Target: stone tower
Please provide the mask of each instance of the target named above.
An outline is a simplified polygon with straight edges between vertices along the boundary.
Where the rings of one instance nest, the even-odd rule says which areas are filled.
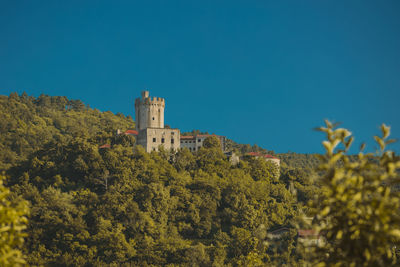
[[[135,112],[136,126],[136,130],[141,130],[149,128],[164,128],[164,117],[165,99],[157,97],[152,97],[154,98],[149,97],[149,91],[142,91],[142,98],[137,98],[135,101]]]
[[[162,146],[168,150],[176,150],[180,148],[180,133],[179,129],[164,128],[164,115],[165,101],[163,98],[155,97],[151,98],[148,91],[143,91],[141,97],[135,100],[135,108],[136,130],[138,131],[137,144],[143,146],[147,152],[158,151],[159,147]]]

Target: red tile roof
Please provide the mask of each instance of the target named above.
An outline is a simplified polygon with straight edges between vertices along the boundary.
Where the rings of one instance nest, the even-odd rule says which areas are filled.
[[[317,231],[312,229],[306,229],[308,230],[303,229],[299,229],[298,231],[298,235],[301,237],[318,237],[319,235]]]
[[[265,155],[264,154],[264,158],[267,158],[280,159],[271,155],[267,155],[269,154]]]
[[[138,131],[134,130],[127,130],[123,133],[126,135],[138,135]]]
[[[107,148],[111,148],[111,145],[109,144],[105,144],[99,147],[100,149]]]
[[[182,136],[181,134],[180,138],[181,140],[184,139],[194,139],[194,136]]]

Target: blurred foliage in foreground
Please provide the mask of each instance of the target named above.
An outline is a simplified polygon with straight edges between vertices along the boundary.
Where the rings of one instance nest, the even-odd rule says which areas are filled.
[[[10,202],[9,198],[10,190],[3,185],[4,176],[0,175],[0,266],[23,266],[26,262],[21,250],[24,241],[23,237],[26,236],[23,232],[26,228],[27,220],[26,216],[28,212],[28,206],[26,200],[16,199]]]
[[[313,263],[318,263],[317,266],[399,266],[398,253],[400,242],[400,213],[399,177],[400,162],[393,152],[385,150],[386,146],[395,141],[388,138],[390,134],[390,128],[384,124],[381,126],[382,136],[374,136],[381,150],[376,154],[365,154],[361,152],[355,157],[349,158],[346,154],[353,140],[351,134],[348,130],[341,128],[336,129],[330,122],[326,120],[326,126],[318,129],[326,134],[327,140],[323,142],[326,152],[321,158],[322,162],[319,167],[324,173],[321,182],[323,186],[321,195],[312,202],[312,208],[317,211],[314,221],[314,226],[326,239],[323,245],[312,247],[308,253]]]

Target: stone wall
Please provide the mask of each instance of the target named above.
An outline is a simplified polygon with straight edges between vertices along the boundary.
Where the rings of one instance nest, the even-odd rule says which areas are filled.
[[[167,150],[173,149],[177,151],[180,147],[180,133],[179,129],[152,128],[147,128],[139,131],[137,140],[137,144],[142,146],[145,148],[146,152],[157,151],[159,150],[159,146],[163,146]]]

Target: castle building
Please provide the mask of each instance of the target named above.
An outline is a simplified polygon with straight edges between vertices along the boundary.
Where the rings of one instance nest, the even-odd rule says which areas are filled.
[[[143,146],[147,152],[158,151],[159,147],[162,146],[167,150],[171,149],[176,150],[180,148],[187,148],[192,152],[198,151],[203,145],[205,139],[211,135],[181,136],[179,129],[164,128],[164,119],[165,99],[156,97],[151,98],[148,91],[143,91],[141,97],[135,100],[135,108],[136,130],[127,130],[124,134],[136,135],[136,144]],[[220,140],[222,152],[226,151],[226,136],[213,135],[217,137]],[[118,134],[122,134],[122,132],[118,132]]]
[[[181,136],[180,140],[180,144],[181,148],[187,147],[190,151],[194,152],[199,150],[203,145],[204,141],[207,137],[214,136],[218,138],[220,140],[221,146],[222,151],[225,152],[226,150],[226,138],[225,136],[215,135],[197,135],[193,136]]]
[[[141,97],[135,100],[135,108],[136,130],[138,132],[136,144],[143,146],[147,152],[158,151],[159,147],[162,146],[167,150],[171,149],[176,150],[180,148],[180,133],[179,129],[164,128],[164,119],[165,99],[156,97],[151,98],[148,91],[143,91]]]

